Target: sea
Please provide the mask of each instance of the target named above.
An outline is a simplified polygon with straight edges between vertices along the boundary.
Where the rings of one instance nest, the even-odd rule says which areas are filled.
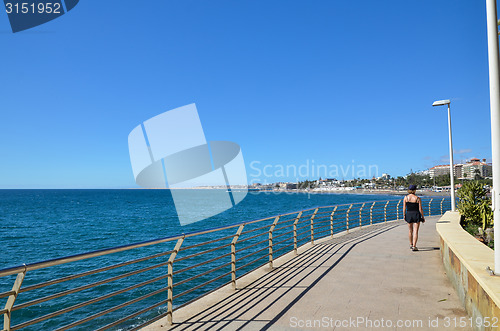
[[[178,219],[170,190],[125,189],[115,190],[48,190],[0,190],[0,269],[27,264],[103,249],[208,229],[272,216],[318,206],[347,204],[358,202],[401,199],[397,196],[377,195],[273,192],[249,191],[245,199],[234,207],[203,221],[181,226]],[[32,326],[28,326],[26,330],[50,330],[75,323],[74,330],[97,329],[138,310],[143,306],[164,301],[166,296],[165,292],[158,294],[155,301],[151,297],[82,324],[76,325],[78,320],[109,308],[132,298],[134,293],[142,295],[158,288],[151,285],[115,296],[110,299],[75,308],[77,304],[108,294],[146,279],[149,272],[153,278],[166,274],[166,265],[160,269],[151,271],[102,285],[48,301],[41,301],[33,305],[12,312],[12,325],[18,325],[37,317],[48,315],[57,310],[67,309],[67,313],[43,320]],[[172,248],[174,242],[140,250],[96,258],[77,263],[28,272],[22,287],[122,262],[150,254],[157,254]],[[16,301],[17,305],[94,282],[135,270],[133,266],[126,266],[120,271],[115,269],[107,273],[80,278],[34,291],[20,293]],[[164,302],[153,309],[120,324],[111,326],[111,330],[128,330],[150,319],[165,313],[166,306]],[[211,283],[208,288],[192,291],[185,296],[174,300],[175,308],[227,282],[230,277],[221,277],[220,281]],[[0,292],[10,290],[16,275],[0,278]],[[187,286],[192,288],[216,275],[211,274],[206,277],[198,278]],[[214,251],[214,255],[205,256],[189,261],[194,264],[222,253]],[[240,272],[246,271],[267,261],[263,259]],[[166,284],[164,277],[159,283],[160,288]],[[205,236],[206,241],[211,236],[222,235],[218,233]],[[174,287],[174,295],[183,289]],[[194,273],[186,273],[185,278],[193,277]],[[177,268],[189,266],[180,262]],[[0,298],[2,307],[6,298]],[[145,264],[140,267],[147,267],[153,264]],[[162,258],[164,263],[168,256]]]

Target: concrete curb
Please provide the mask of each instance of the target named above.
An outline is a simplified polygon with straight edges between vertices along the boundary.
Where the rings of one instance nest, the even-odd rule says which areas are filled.
[[[494,251],[478,241],[465,231],[460,225],[460,213],[447,211],[436,224],[436,229],[440,237],[441,255],[444,267],[451,282],[455,288],[460,300],[473,321],[484,321],[480,323],[473,323],[475,330],[498,330],[500,326],[500,276],[490,276],[486,268],[494,265]],[[488,326],[487,320],[494,322],[496,317],[496,327]]]

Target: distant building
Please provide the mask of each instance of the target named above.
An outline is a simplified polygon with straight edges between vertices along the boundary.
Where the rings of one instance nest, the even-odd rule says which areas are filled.
[[[472,158],[472,159],[467,162],[467,163],[463,165],[462,178],[469,179],[474,179],[476,175],[477,174],[481,176],[482,177],[487,177],[491,176],[492,172],[492,165],[490,164],[485,163],[485,159],[484,158],[482,163],[478,158]]]
[[[287,189],[285,190],[297,189],[297,183],[279,183],[280,190],[281,189]]]
[[[444,175],[449,175],[450,173],[450,166],[448,165],[438,165],[429,169],[429,174],[430,178],[432,178]]]
[[[482,177],[487,177],[491,176],[492,172],[492,168],[491,164],[485,163],[486,159],[481,162],[478,158],[473,158],[464,164],[454,164],[454,174],[456,178],[463,179],[474,179],[477,173]],[[431,178],[444,175],[449,175],[449,165],[439,165],[433,167],[428,170],[428,173]]]
[[[456,164],[454,167],[454,173],[455,177],[460,178],[464,177],[463,176],[463,166],[465,165],[461,164]]]
[[[425,170],[417,172],[417,174],[423,176],[430,175],[430,170],[428,169],[426,170]]]

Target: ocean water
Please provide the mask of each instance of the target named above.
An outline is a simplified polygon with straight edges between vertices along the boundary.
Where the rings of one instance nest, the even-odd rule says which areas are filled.
[[[366,201],[398,199],[394,196],[341,194],[270,193],[250,191],[246,198],[234,208],[206,220],[181,227],[177,218],[169,190],[0,190],[0,238],[3,246],[0,252],[0,269],[25,263],[31,263],[64,256],[191,232],[275,215],[317,206],[341,204]]]
[[[394,196],[373,195],[249,192],[246,198],[235,207],[206,220],[180,227],[169,190],[132,190],[0,190],[0,269],[76,254],[222,226],[318,206],[343,204],[368,201],[400,199]],[[13,325],[66,308],[69,312],[39,323],[26,330],[55,329],[139,296],[164,288],[166,284],[165,277],[153,283],[83,307],[73,308],[76,304],[90,300],[156,277],[161,277],[166,274],[166,265],[157,268],[52,300],[39,303],[13,312]],[[23,287],[66,276],[171,250],[175,242],[163,244],[31,272],[27,273]],[[110,329],[129,329],[165,312],[166,292],[156,295],[118,310],[84,324],[76,325],[75,329],[82,330],[95,329],[139,310],[159,302],[156,308]],[[118,276],[139,269],[139,263],[47,287],[19,295],[16,305],[62,291]],[[225,275],[227,268],[215,272],[174,288],[174,294],[191,290],[184,296],[174,299],[174,306],[179,306],[229,281],[231,276]],[[176,271],[229,252],[227,250],[215,251],[197,259],[183,260],[181,256],[217,248],[220,243],[194,248],[178,254],[179,262],[174,264]],[[215,262],[173,276],[174,283],[192,277],[221,263]],[[266,262],[266,243],[255,245],[254,250],[263,250],[262,259],[239,270],[238,275]],[[141,263],[140,268],[150,267],[168,260],[168,254]],[[0,278],[0,292],[10,290],[15,276]],[[183,246],[195,245],[198,240],[210,240],[214,234],[209,234],[186,242]],[[219,274],[221,278],[202,289],[190,290],[197,285],[212,280]],[[219,236],[234,234],[235,228],[215,234]],[[247,241],[247,244],[258,243],[257,239]],[[282,250],[281,254],[291,250],[294,246]],[[0,300],[2,305],[5,298]]]

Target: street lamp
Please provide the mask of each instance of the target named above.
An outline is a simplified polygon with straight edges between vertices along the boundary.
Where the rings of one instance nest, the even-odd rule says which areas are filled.
[[[433,106],[437,106],[448,105],[448,117],[449,139],[449,143],[450,165],[450,182],[451,186],[450,190],[451,194],[451,207],[452,211],[455,211],[455,197],[454,174],[453,152],[452,141],[452,136],[451,121],[450,104],[450,100],[438,100],[440,101],[436,101],[431,105]]]

